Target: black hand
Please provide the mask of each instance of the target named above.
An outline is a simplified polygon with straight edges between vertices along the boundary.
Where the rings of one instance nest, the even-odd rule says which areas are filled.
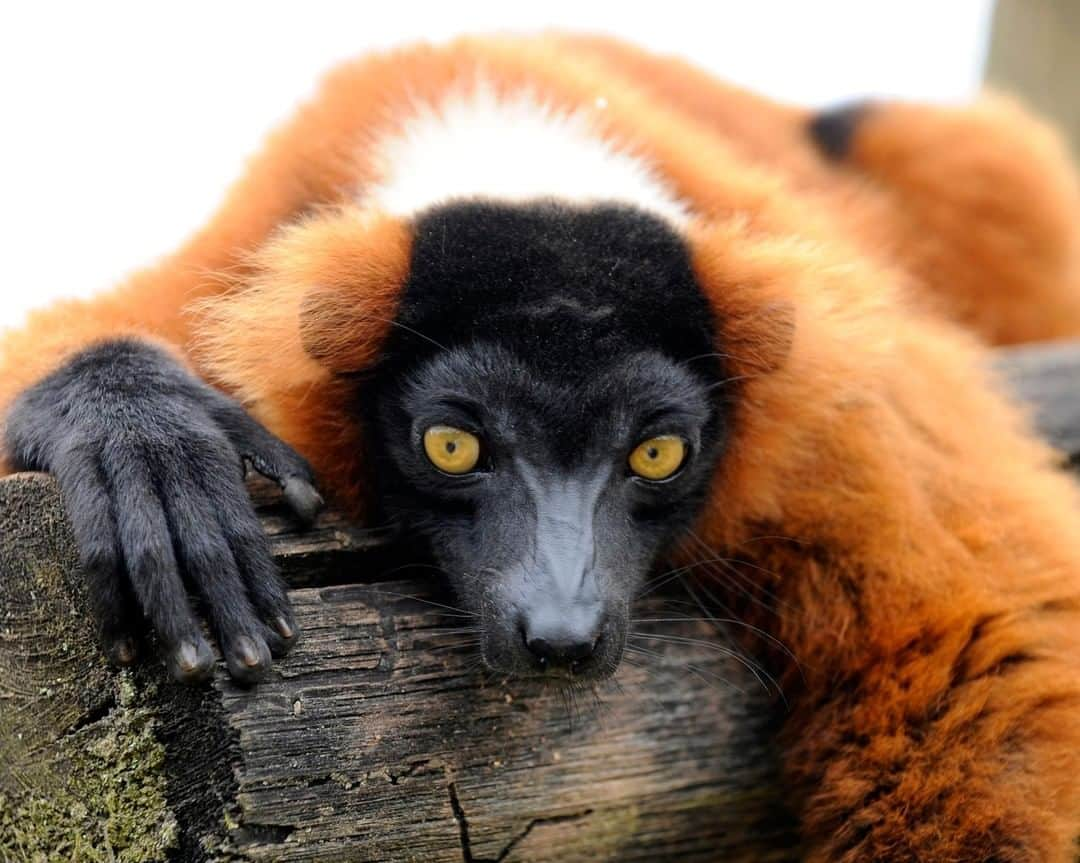
[[[287,500],[301,518],[310,523],[322,504],[307,462],[248,415],[237,403],[193,377],[164,352],[137,340],[117,340],[87,349],[23,394],[12,407],[6,423],[6,447],[16,467],[53,471],[61,485],[107,651],[113,660],[123,665],[133,661],[140,608],[166,647],[168,667],[179,680],[194,681],[208,676],[214,659],[188,598],[188,588],[199,597],[233,678],[252,683],[269,670],[271,653],[282,654],[295,641],[296,631],[289,604],[243,482],[243,461],[281,485]]]

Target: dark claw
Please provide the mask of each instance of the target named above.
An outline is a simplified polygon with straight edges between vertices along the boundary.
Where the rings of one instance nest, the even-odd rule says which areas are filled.
[[[266,675],[271,665],[271,657],[269,649],[263,640],[241,635],[232,641],[226,653],[226,662],[231,676],[237,683],[248,685],[256,683]]]
[[[311,525],[325,505],[324,499],[310,482],[298,476],[293,476],[284,480],[282,487],[286,501],[299,518],[307,525]]]
[[[282,616],[278,616],[274,622],[275,629],[282,639],[288,641],[292,641],[295,637],[295,629],[293,625]]]
[[[200,682],[207,679],[212,673],[214,662],[214,654],[205,640],[200,639],[196,642],[188,641],[182,643],[173,651],[168,660],[169,669],[173,677],[180,682],[190,684]]]
[[[294,646],[299,637],[296,625],[284,616],[280,615],[272,619],[266,633],[266,640],[271,653],[274,658],[284,657]]]
[[[107,652],[110,662],[119,667],[129,667],[135,663],[137,656],[137,651],[133,640],[129,638],[122,638],[111,643]]]
[[[249,639],[245,638],[238,639],[236,654],[247,668],[252,668],[260,664],[260,658],[253,642]]]

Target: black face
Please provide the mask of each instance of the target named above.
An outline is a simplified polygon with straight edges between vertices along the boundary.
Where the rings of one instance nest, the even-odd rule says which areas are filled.
[[[432,211],[418,221],[410,276],[397,323],[366,399],[382,505],[409,530],[426,537],[439,564],[447,571],[465,608],[479,615],[483,659],[497,671],[581,678],[611,674],[620,660],[634,598],[657,557],[690,523],[701,504],[722,443],[727,407],[715,394],[721,375],[709,307],[695,284],[684,243],[664,222],[619,206],[581,209],[460,204]]]

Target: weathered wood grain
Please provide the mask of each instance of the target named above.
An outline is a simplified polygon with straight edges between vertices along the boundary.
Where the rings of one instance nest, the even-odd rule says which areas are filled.
[[[94,641],[58,490],[47,476],[25,475],[0,481],[0,860],[479,861],[797,860],[768,734],[778,709],[752,674],[725,655],[722,635],[690,620],[653,624],[655,631],[704,640],[701,644],[652,643],[654,655],[625,662],[614,682],[572,698],[531,684],[496,679],[481,670],[453,612],[431,577],[396,570],[389,536],[352,527],[334,513],[322,516],[314,530],[303,534],[264,485],[252,489],[274,552],[290,584],[305,638],[268,681],[253,691],[236,688],[221,671],[206,689],[188,689],[168,681],[155,661],[118,674],[107,667]],[[1080,347],[1062,346],[1001,352],[998,363],[1008,382],[1033,403],[1040,429],[1068,455],[1080,455]],[[687,609],[662,596],[642,603],[638,617],[682,617]]]
[[[641,630],[704,639],[701,646],[655,643],[645,665],[625,664],[615,680],[593,691],[564,694],[533,684],[496,679],[481,669],[456,617],[428,578],[379,580],[379,569],[363,565],[377,539],[325,515],[311,534],[301,534],[277,504],[256,489],[277,556],[291,581],[306,585],[290,592],[305,637],[269,680],[252,691],[236,687],[220,672],[209,689],[193,690],[174,684],[151,662],[133,672],[112,673],[98,654],[85,613],[57,490],[49,477],[26,475],[0,481],[0,531],[19,530],[18,542],[0,542],[0,696],[3,700],[0,794],[13,819],[0,819],[0,859],[35,859],[42,840],[55,844],[53,859],[142,859],[502,861],[792,859],[790,835],[766,735],[773,711],[760,682],[727,656],[708,623],[641,623]],[[686,616],[660,597],[640,605],[640,618]],[[104,788],[66,783],[73,770],[106,778]],[[62,755],[55,770],[40,770],[42,753]],[[94,848],[80,847],[76,836],[98,832]],[[94,749],[116,758],[84,759]],[[35,528],[28,513],[44,515]]]
[[[719,850],[744,850],[751,836],[776,837],[773,767],[760,742],[766,715],[716,681],[697,679],[682,667],[687,660],[699,664],[703,675],[730,676],[728,664],[707,646],[676,657],[664,650],[652,669],[625,667],[614,686],[575,695],[576,706],[550,691],[487,677],[457,634],[445,634],[447,620],[421,600],[405,598],[420,586],[409,581],[300,590],[293,594],[306,640],[280,669],[280,676],[251,694],[218,680],[223,706],[243,745],[238,794],[248,828],[264,840],[238,843],[249,857],[262,860],[387,859],[444,860],[654,860],[678,849],[681,859],[713,860]]]

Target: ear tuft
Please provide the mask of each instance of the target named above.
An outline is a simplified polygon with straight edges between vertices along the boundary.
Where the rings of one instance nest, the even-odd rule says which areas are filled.
[[[334,226],[333,235],[322,237],[322,247],[326,252],[318,271],[306,273],[308,284],[314,284],[301,299],[298,322],[302,347],[309,357],[334,374],[346,374],[364,370],[375,362],[395,316],[410,265],[411,230],[404,222],[381,217],[375,220],[366,219],[360,224]]]
[[[357,372],[369,367],[376,361],[388,318],[372,313],[371,303],[360,301],[348,291],[320,288],[313,288],[306,293],[301,301],[299,316],[299,327],[301,342],[305,353],[322,367],[335,374],[345,374]]]

